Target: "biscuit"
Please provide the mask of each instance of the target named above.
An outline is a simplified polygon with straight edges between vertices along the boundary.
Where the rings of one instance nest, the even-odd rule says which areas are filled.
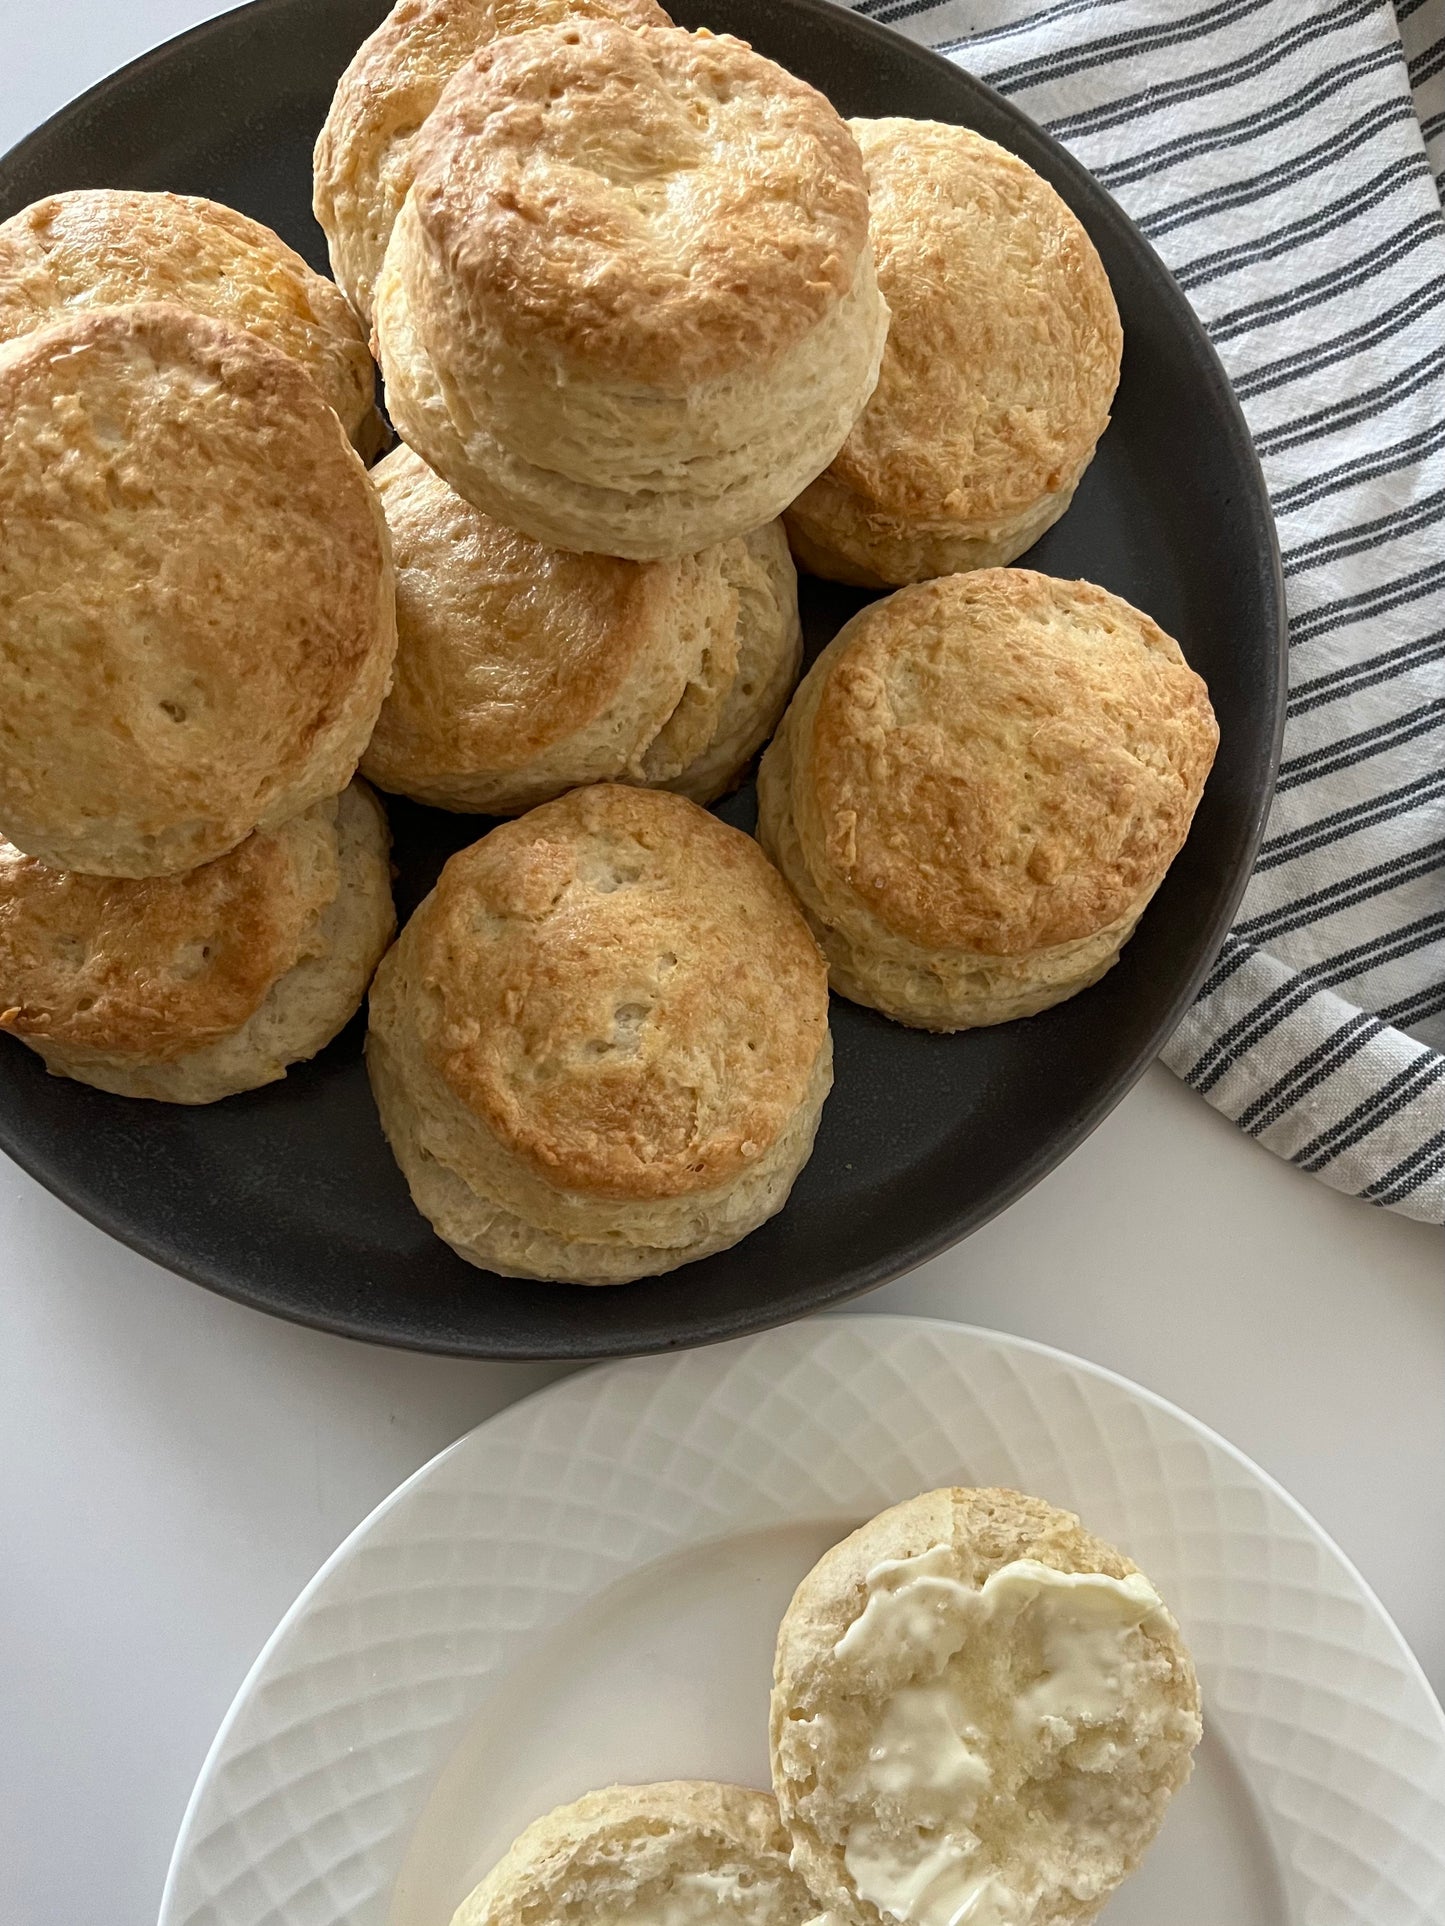
[[[861,158],[848,129],[823,97],[733,38],[587,22],[498,39],[457,72],[415,143],[415,177],[392,234],[376,294],[375,337],[393,420],[403,438],[473,506],[552,545],[650,561],[689,554],[768,522],[835,456],[874,385],[888,317],[873,276]]]
[[[630,1926],[806,1926],[816,1911],[805,1886],[788,1865],[789,1843],[771,1794],[731,1785],[695,1781],[612,1787],[590,1793],[532,1823],[455,1914],[452,1926],[593,1926],[602,1921],[628,1921]]]
[[[164,300],[249,330],[305,367],[365,459],[378,452],[384,430],[375,406],[375,370],[364,334],[338,288],[315,272],[270,229],[223,205],[198,197],[124,190],[82,189],[41,199],[0,225],[0,342],[46,326],[72,310]]]
[[[732,1245],[781,1208],[809,1153],[832,1073],[825,965],[792,898],[752,841],[678,795],[603,784],[544,805],[453,857],[381,966],[372,993],[367,1059],[384,1129],[422,1213],[464,1259],[501,1274],[598,1285],[659,1273]]]
[[[199,865],[345,787],[368,740],[389,681],[395,645],[394,594],[384,518],[361,462],[314,384],[297,363],[253,334],[167,303],[68,312],[52,325],[0,346],[0,835],[51,866],[123,876],[166,874]]]
[[[867,607],[842,629],[806,675],[759,767],[759,838],[795,891],[829,959],[833,988],[906,1024],[944,1032],[997,1023],[1039,1012],[1097,981],[1112,965],[1185,839],[1219,739],[1204,682],[1187,666],[1177,644],[1142,613],[1098,586],[1001,568],[915,584]]]
[[[413,178],[415,139],[451,77],[472,54],[495,38],[574,18],[614,19],[624,26],[668,26],[669,18],[653,0],[399,0],[382,24],[363,42],[341,79],[314,151],[314,213],[327,239],[333,274],[359,316],[371,323],[374,287],[394,222]]]
[[[87,876],[50,868],[0,843],[0,1025],[37,1051],[52,1071],[116,1094],[190,1104],[207,1103],[282,1078],[289,1064],[313,1057],[356,1012],[394,929],[385,817],[365,785],[353,784],[341,797],[318,802],[277,829],[258,832],[218,860],[180,875],[136,880]]]
[[[942,1926],[964,1918],[1045,1926],[1084,1926],[1136,1864],[1160,1825],[1168,1801],[1188,1777],[1201,1730],[1198,1683],[1177,1623],[1132,1561],[1083,1529],[1073,1515],[1012,1491],[947,1489],[920,1495],[879,1515],[825,1555],[800,1585],[779,1629],[771,1710],[772,1774],[782,1816],[793,1837],[793,1865],[840,1926]]]
[[[1119,373],[1123,336],[1106,272],[1084,228],[1053,189],[1014,155],[964,128],[904,119],[850,121],[863,154],[870,193],[870,225],[879,285],[893,315],[877,388],[836,459],[787,512],[790,537],[801,566],[829,578],[876,588],[1010,562],[1032,545],[1065,511],[1107,424]]]
[[[624,780],[673,789],[705,803],[733,785],[778,720],[797,675],[802,650],[795,575],[780,522],[677,561],[638,563],[550,548],[497,523],[464,502],[410,450],[401,447],[371,472],[389,523],[397,581],[398,651],[394,681],[362,765],[366,775],[384,789],[453,810],[510,815],[591,781]]]

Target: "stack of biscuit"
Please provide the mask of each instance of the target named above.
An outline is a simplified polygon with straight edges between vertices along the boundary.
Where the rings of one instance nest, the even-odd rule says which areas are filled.
[[[356,1011],[393,928],[385,818],[369,791],[352,781],[389,684],[395,647],[394,583],[385,523],[358,450],[373,451],[381,433],[367,344],[345,301],[272,233],[225,207],[178,195],[82,191],[39,202],[0,227],[0,785],[0,1024],[34,1048],[53,1071],[126,1095],[202,1104],[272,1081],[326,1045]]]
[[[390,933],[385,821],[365,784],[441,810],[517,818],[454,857],[380,972],[367,1053],[381,1120],[420,1209],[463,1257],[495,1272],[584,1283],[624,1282],[726,1248],[781,1208],[809,1152],[831,1078],[828,988],[908,1024],[949,1031],[1033,1013],[1107,970],[1185,837],[1214,749],[1207,695],[1168,636],[1107,592],[1006,568],[1066,509],[1106,425],[1122,355],[1119,322],[1100,257],[1063,201],[1015,156],[960,128],[903,120],[844,122],[823,96],[731,36],[677,29],[653,0],[401,0],[344,73],[315,151],[315,202],[338,288],[242,214],[183,196],[84,192],[36,204],[0,233],[0,837],[0,1020],[58,1071],[123,1093],[199,1103],[255,1086],[321,1047],[357,1007]],[[804,679],[796,568],[893,595],[862,611]],[[704,811],[763,758],[758,846]],[[366,473],[384,441],[372,353],[401,445]]]

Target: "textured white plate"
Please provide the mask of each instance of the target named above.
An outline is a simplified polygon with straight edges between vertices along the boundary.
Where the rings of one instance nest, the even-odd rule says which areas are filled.
[[[1196,1772],[1141,1873],[1107,1907],[1109,1926],[1437,1926],[1445,1919],[1445,1716],[1384,1610],[1321,1530],[1254,1465],[1182,1413],[1109,1373],[1017,1338],[916,1318],[856,1316],[811,1322],[708,1351],[609,1365],[555,1385],[479,1427],[409,1480],[348,1539],[292,1608],[243,1685],[206,1762],[181,1829],[160,1926],[443,1926],[457,1901],[530,1817],[599,1783],[688,1775],[766,1783],[765,1713],[773,1634],[793,1585],[826,1544],[890,1501],[945,1483],[1014,1485],[1073,1509],[1142,1564],[1180,1617],[1200,1667],[1209,1729]]]

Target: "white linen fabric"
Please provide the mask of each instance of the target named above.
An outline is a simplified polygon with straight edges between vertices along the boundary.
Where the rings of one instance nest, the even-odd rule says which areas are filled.
[[[1256,440],[1277,520],[1290,614],[1291,674],[1283,758],[1269,826],[1239,918],[1186,1021],[1162,1053],[1171,1069],[1262,1143],[1334,1187],[1425,1221],[1445,1222],[1445,228],[1428,152],[1445,163],[1445,0],[975,0],[855,0],[856,10],[943,52],[1006,94],[1070,148],[1133,216],[1191,300],[1222,356]]]

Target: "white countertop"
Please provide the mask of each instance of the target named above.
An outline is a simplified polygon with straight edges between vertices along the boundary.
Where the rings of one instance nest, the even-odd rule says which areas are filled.
[[[0,1157],[0,1918],[17,1926],[71,1926],[86,1918],[139,1926],[153,1918],[174,1834],[195,1773],[235,1689],[276,1621],[325,1556],[394,1485],[461,1432],[552,1375],[545,1367],[490,1366],[387,1352],[283,1325],[211,1296],[112,1244]],[[1440,1691],[1445,1684],[1445,1245],[1439,1233],[1347,1200],[1273,1159],[1157,1068],[1068,1163],[976,1237],[860,1306],[932,1313],[1010,1329],[1106,1364],[1182,1405],[1252,1455],[1318,1517],[1377,1589]],[[0,149],[121,62],[219,8],[187,0],[17,0],[5,12],[6,59],[0,65]]]
[[[351,1527],[400,1480],[461,1432],[551,1375],[545,1367],[480,1365],[379,1350],[285,1325],[214,1297],[116,1246],[0,1159],[0,1734],[0,1918],[17,1926],[68,1926],[93,1917],[138,1926],[153,1917],[171,1844],[193,1778],[237,1684],[292,1597]],[[861,1307],[934,1313],[1010,1329],[1109,1365],[1179,1403],[1253,1455],[1322,1521],[1377,1589],[1440,1690],[1445,1686],[1445,1285],[1440,1234],[1341,1197],[1277,1162],[1157,1067],[1075,1156],[991,1226]]]

